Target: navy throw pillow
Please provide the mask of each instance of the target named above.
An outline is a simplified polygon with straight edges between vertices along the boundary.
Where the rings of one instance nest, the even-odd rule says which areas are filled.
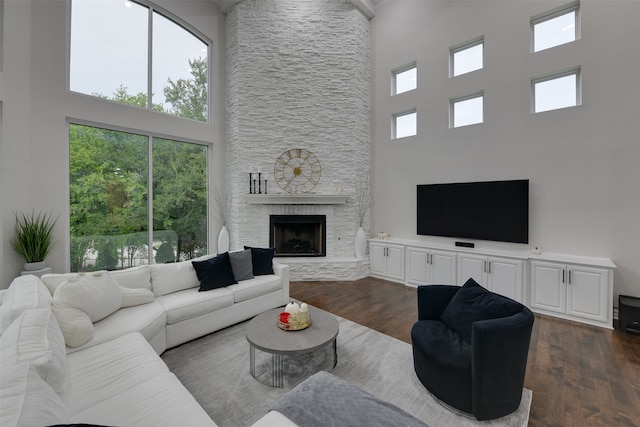
[[[253,269],[253,276],[274,274],[273,267],[273,260],[275,252],[275,248],[257,248],[246,246],[244,246],[244,249],[250,249],[251,253]]]
[[[206,291],[234,284],[238,283],[237,282],[234,276],[228,252],[225,252],[214,257],[203,261],[192,261],[192,264],[196,272],[200,285],[199,292]]]
[[[489,291],[470,278],[454,296],[449,303],[441,315],[440,320],[463,337],[466,341],[471,342],[472,326],[473,322],[497,318],[508,317],[521,311],[523,306],[516,301]]]

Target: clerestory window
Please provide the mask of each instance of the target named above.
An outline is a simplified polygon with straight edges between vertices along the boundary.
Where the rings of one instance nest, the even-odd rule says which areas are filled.
[[[118,102],[204,122],[209,120],[208,72],[209,66],[209,43],[195,31],[168,14],[152,5],[131,0],[71,0],[69,90]]]

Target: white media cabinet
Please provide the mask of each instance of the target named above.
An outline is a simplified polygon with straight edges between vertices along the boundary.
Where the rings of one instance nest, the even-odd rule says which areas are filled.
[[[510,251],[481,248],[469,248],[400,239],[369,239],[369,246],[371,275],[415,287],[420,285],[441,284],[463,285],[470,277],[491,291],[507,296],[523,303],[535,312],[607,328],[613,329],[613,271],[617,266],[609,259],[550,253],[535,255],[527,251]]]

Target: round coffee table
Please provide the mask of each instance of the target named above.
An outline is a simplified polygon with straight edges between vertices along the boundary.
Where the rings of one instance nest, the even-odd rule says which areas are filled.
[[[337,366],[337,338],[339,327],[337,319],[331,314],[313,307],[309,306],[311,325],[306,329],[294,331],[285,331],[278,327],[277,323],[279,315],[283,308],[274,309],[263,313],[253,318],[248,324],[246,330],[246,338],[250,345],[250,372],[253,377],[263,382],[256,377],[255,366],[255,349],[272,354],[272,383],[267,385],[283,388],[283,356],[296,356],[310,353],[329,345],[333,345],[334,361],[333,368]]]

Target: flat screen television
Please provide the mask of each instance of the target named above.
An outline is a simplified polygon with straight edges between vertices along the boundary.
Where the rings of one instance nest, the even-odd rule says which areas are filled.
[[[417,234],[517,243],[528,243],[529,205],[529,180],[518,180],[417,185]]]

